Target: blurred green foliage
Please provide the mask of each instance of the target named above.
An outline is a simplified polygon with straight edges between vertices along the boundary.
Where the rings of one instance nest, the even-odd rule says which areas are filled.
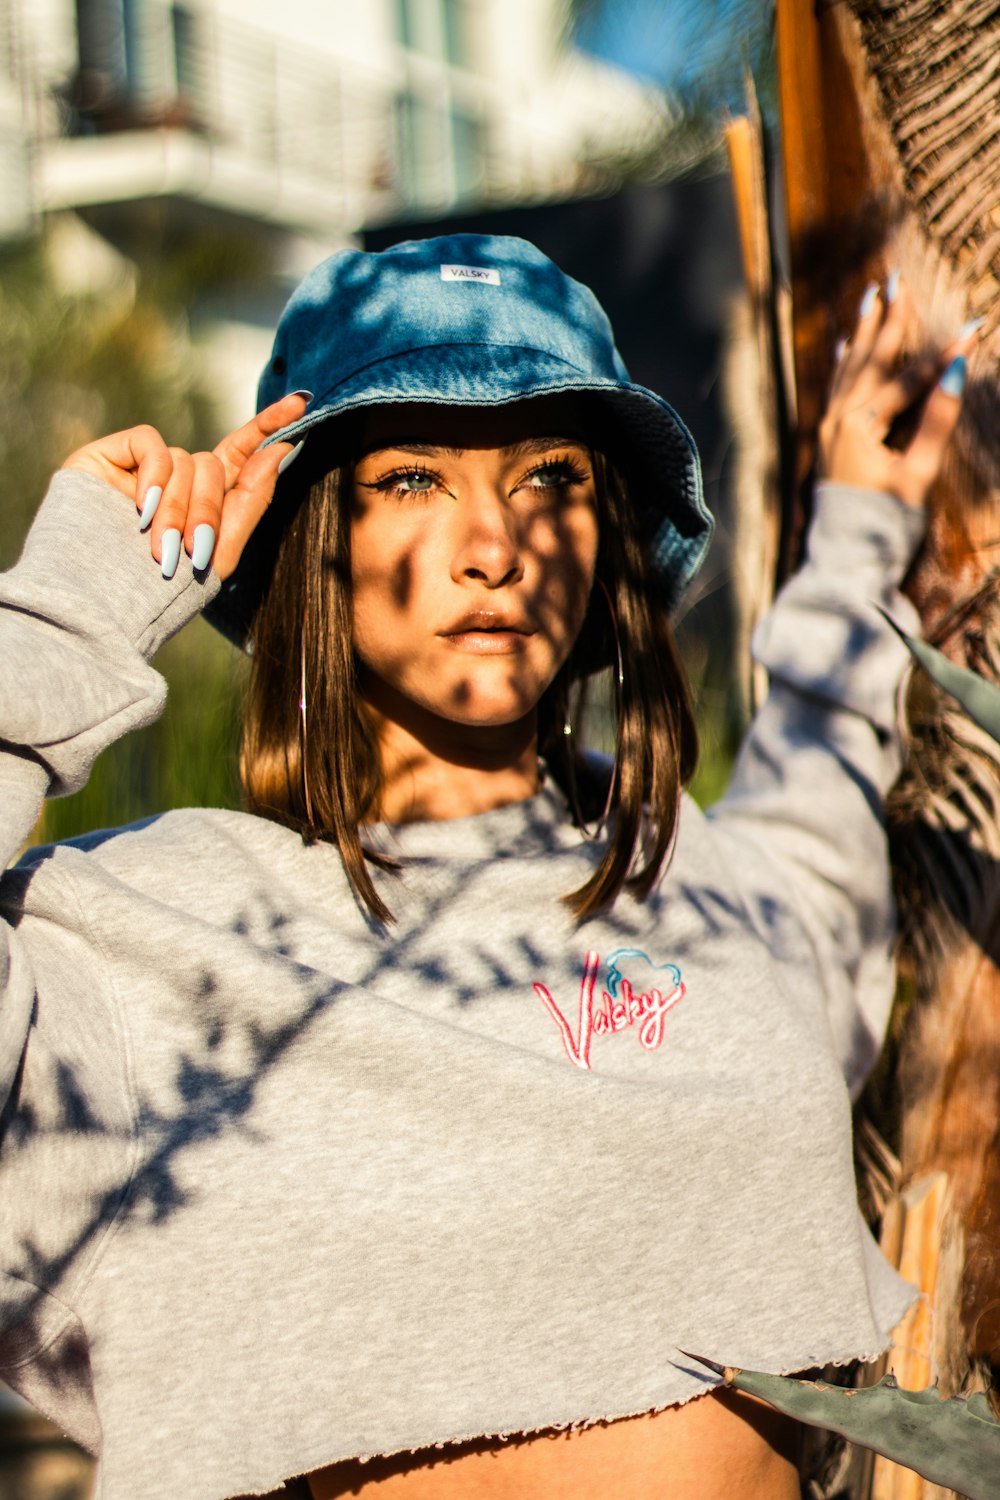
[[[677,646],[687,673],[698,731],[699,753],[696,771],[688,789],[696,802],[707,809],[720,799],[726,790],[739,744],[745,728],[742,703],[736,689],[729,641],[701,619],[697,604],[690,615],[681,621],[677,631]]]
[[[45,237],[0,251],[0,337],[5,355],[0,370],[0,453],[5,467],[6,499],[0,517],[0,568],[12,565],[51,473],[73,449],[104,433],[148,421],[179,446],[210,447],[218,436],[212,403],[200,376],[187,325],[186,300],[191,285],[172,268],[168,276],[145,274],[107,250],[90,287],[75,260],[87,245],[60,241],[58,222]],[[33,839],[62,838],[191,803],[237,806],[238,792],[233,768],[240,671],[238,656],[198,620],[167,646],[158,659],[170,686],[170,710],[158,724],[115,745],[101,758],[88,785],[75,796],[49,802]],[[101,565],[101,537],[80,537],[81,549],[98,572]]]
[[[170,808],[197,805],[238,808],[241,798],[236,767],[240,712],[242,664],[233,649],[202,620],[196,620],[164,647],[156,660],[170,687],[166,712],[156,724],[116,742],[100,756],[85,787],[70,797],[48,801],[31,843],[72,837],[91,830],[130,823]]]

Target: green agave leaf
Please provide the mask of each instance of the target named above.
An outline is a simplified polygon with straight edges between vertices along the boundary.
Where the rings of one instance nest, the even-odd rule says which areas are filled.
[[[995,739],[1000,741],[1000,688],[972,671],[958,666],[929,644],[910,635],[902,629],[885,610],[879,610],[904,642],[914,657],[936,684],[956,700],[972,720]]]
[[[981,1393],[944,1400],[935,1387],[914,1392],[900,1388],[894,1377],[888,1374],[874,1386],[857,1389],[834,1386],[825,1383],[720,1366],[700,1355],[689,1356],[724,1376],[728,1385],[757,1397],[801,1422],[837,1432],[852,1441],[911,1469],[928,1480],[974,1500],[996,1500],[1000,1492],[1000,1423],[993,1417],[988,1399]]]

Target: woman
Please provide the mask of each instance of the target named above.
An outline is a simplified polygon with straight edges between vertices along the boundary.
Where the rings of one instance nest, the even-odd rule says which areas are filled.
[[[1,1372],[100,1456],[104,1499],[262,1494],[301,1474],[310,1494],[450,1495],[792,1496],[798,1492],[786,1430],[747,1401],[720,1395],[683,1351],[781,1371],[878,1354],[911,1297],[858,1221],[851,1168],[849,1096],[875,1055],[891,992],[891,908],[877,800],[897,765],[894,700],[902,654],[871,602],[912,614],[895,590],[923,529],[921,507],[956,419],[964,374],[961,343],[927,368],[899,364],[910,315],[905,292],[869,296],[831,399],[809,559],[758,635],[773,689],[745,745],[729,795],[709,820],[678,796],[694,760],[690,710],[664,618],[699,563],[710,535],[692,443],[669,406],[630,382],[593,297],[522,241],[466,236],[334,257],[305,280],[281,319],[256,418],[207,454],[187,455],[144,427],[91,443],[67,460],[0,595],[8,846],[13,854],[32,826],[41,796],[79,786],[101,745],[161,712],[164,686],[147,663],[160,642],[203,607],[254,655],[242,768],[253,815],[194,809],[29,854],[2,884],[7,930]],[[609,664],[619,695],[616,763],[601,775],[578,752],[575,682]],[[912,436],[902,449],[885,442],[896,418],[922,399]]]

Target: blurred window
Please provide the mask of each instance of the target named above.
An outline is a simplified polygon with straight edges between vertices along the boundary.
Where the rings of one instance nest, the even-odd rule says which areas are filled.
[[[440,0],[397,0],[397,22],[398,36],[404,47],[432,57],[440,57],[442,53],[440,17]]]
[[[177,93],[182,99],[194,101],[197,95],[199,75],[197,48],[198,44],[196,20],[190,11],[176,5],[171,10],[171,23],[173,38],[174,65]]]
[[[401,44],[407,48],[413,48],[415,44],[411,20],[411,0],[396,0],[396,24],[397,36]]]
[[[446,145],[446,117],[440,103],[410,89],[397,98],[397,137],[399,173],[398,190],[405,201],[414,205],[426,205],[444,202],[451,196]]]
[[[79,66],[89,69],[99,69],[113,76],[121,77],[124,71],[123,20],[120,0],[77,0],[76,13]]]
[[[466,0],[442,0],[443,10],[443,24],[445,56],[448,62],[456,66],[467,67],[471,65],[473,54],[471,43],[469,6]]]
[[[125,71],[124,15],[121,0],[77,0],[76,13],[78,53],[80,76],[85,80],[89,94],[102,101],[119,95],[124,91]]]
[[[472,58],[470,15],[470,0],[396,0],[397,34],[400,43],[406,48],[460,67],[470,67]]]
[[[142,0],[121,0],[123,31],[125,74],[128,92],[133,95],[141,95],[145,81],[142,51]]]
[[[453,107],[451,111],[451,127],[455,194],[458,199],[474,196],[483,189],[485,176],[486,134],[483,123],[479,117],[460,107]]]

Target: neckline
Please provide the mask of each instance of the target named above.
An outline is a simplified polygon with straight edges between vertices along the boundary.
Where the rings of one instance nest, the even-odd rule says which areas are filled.
[[[424,858],[457,854],[495,858],[516,857],[540,848],[552,848],[554,837],[564,832],[566,845],[573,848],[581,842],[581,834],[573,825],[567,801],[549,777],[536,794],[488,811],[454,819],[419,821],[396,824],[382,822],[366,825],[360,830],[363,844],[387,856],[399,858]]]

